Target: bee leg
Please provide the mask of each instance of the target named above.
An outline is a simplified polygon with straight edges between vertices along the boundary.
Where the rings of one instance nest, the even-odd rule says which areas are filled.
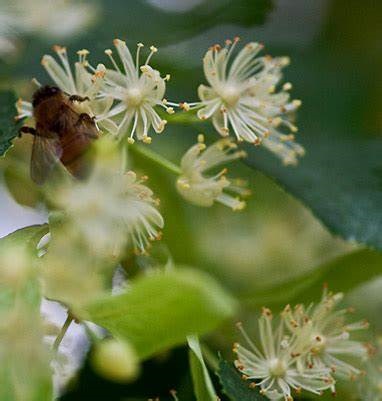
[[[91,117],[86,113],[81,113],[79,116],[76,124],[78,124],[78,125],[82,123],[83,122],[92,122],[94,121],[93,117]]]
[[[81,113],[76,123],[77,126],[81,125],[83,123],[88,123],[92,125],[95,125],[95,116],[90,116],[86,113]]]
[[[69,98],[70,101],[75,102],[73,101],[81,102],[88,101],[90,100],[88,96],[84,97],[77,95],[71,95]]]
[[[79,116],[79,120],[82,121],[84,121],[95,122],[96,116],[90,116],[89,114],[85,113],[81,113]]]
[[[37,135],[37,133],[36,129],[28,126],[22,126],[19,131],[19,135],[17,136],[21,137],[23,135],[21,134],[26,134]]]

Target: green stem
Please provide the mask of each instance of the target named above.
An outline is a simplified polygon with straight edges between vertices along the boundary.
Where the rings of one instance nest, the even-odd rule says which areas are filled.
[[[170,124],[199,124],[203,123],[203,121],[199,119],[196,113],[198,109],[194,108],[188,111],[177,111],[176,113],[172,114],[168,114],[164,112],[161,110],[158,111],[158,114]]]
[[[128,168],[127,155],[127,151],[126,146],[122,145],[121,148],[121,168],[123,173],[125,173],[126,172]]]
[[[148,146],[145,146],[137,144],[132,144],[134,145],[129,145],[129,149],[137,154],[141,155],[160,165],[173,173],[177,175],[181,175],[181,171],[180,167],[165,158],[164,157],[148,148]]]
[[[196,114],[192,111],[190,112],[179,112],[174,114],[167,118],[168,123],[179,124],[201,124],[204,122],[198,118]]]
[[[73,318],[69,313],[67,317],[67,318],[58,335],[53,345],[53,349],[56,353],[70,325],[74,319]]]

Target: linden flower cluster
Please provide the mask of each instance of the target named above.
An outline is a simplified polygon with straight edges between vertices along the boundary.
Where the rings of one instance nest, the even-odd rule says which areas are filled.
[[[260,392],[271,400],[279,400],[292,401],[292,389],[298,393],[303,390],[319,395],[328,388],[335,394],[336,379],[354,379],[361,374],[360,370],[348,362],[346,358],[362,359],[367,357],[368,351],[365,345],[357,341],[350,339],[352,331],[367,328],[367,323],[361,322],[347,324],[345,318],[347,310],[334,310],[335,306],[342,298],[342,294],[333,294],[324,292],[321,302],[316,305],[310,305],[307,309],[302,305],[298,305],[293,309],[287,306],[279,317],[276,329],[272,313],[269,309],[264,308],[258,322],[259,328],[259,343],[252,341],[240,323],[238,326],[247,344],[247,347],[238,343],[234,345],[234,350],[237,355],[236,366],[246,380],[250,380],[253,387],[260,387]]]
[[[77,51],[78,59],[74,64],[74,69],[71,68],[66,48],[61,46],[54,46],[53,49],[58,57],[59,63],[55,58],[50,55],[44,55],[41,61],[42,65],[56,86],[66,93],[71,96],[76,96],[84,101],[73,101],[73,106],[79,114],[86,113],[95,118],[95,121],[99,127],[108,130],[113,130],[115,125],[109,117],[109,111],[113,103],[113,99],[109,97],[100,98],[99,91],[104,83],[105,67],[100,63],[94,73],[87,71],[88,63],[87,57],[89,53],[86,49]],[[33,107],[31,103],[20,99],[17,104],[19,119],[33,117]],[[35,82],[38,86],[42,85],[36,81]]]
[[[43,57],[41,63],[57,87],[69,95],[74,96],[73,105],[79,113],[86,113],[93,117],[99,128],[103,131],[111,133],[120,138],[127,137],[129,142],[133,143],[135,137],[146,143],[150,143],[149,131],[152,126],[155,132],[160,133],[164,130],[167,121],[161,118],[155,109],[159,105],[170,114],[174,112],[173,108],[167,106],[164,97],[168,75],[162,79],[159,72],[149,65],[150,60],[157,50],[154,46],[150,46],[150,52],[144,63],[140,65],[140,51],[145,46],[139,42],[134,63],[131,53],[125,43],[117,38],[114,43],[122,65],[122,70],[116,63],[111,48],[104,51],[110,59],[114,69],[108,69],[102,64],[98,64],[95,69],[88,60],[89,51],[85,49],[77,51],[78,60],[74,65],[74,73],[71,67],[65,47],[57,46],[53,48],[57,55],[60,62],[48,54]],[[19,113],[19,118],[32,117],[33,113],[32,103],[20,100],[17,105]]]
[[[73,180],[61,185],[57,190],[51,191],[51,199],[57,207],[65,210],[72,226],[79,232],[92,249],[103,254],[117,256],[128,241],[138,252],[144,252],[150,241],[160,239],[160,231],[164,225],[163,218],[157,209],[158,201],[154,198],[153,193],[144,183],[146,177],[138,179],[134,171],[121,172],[116,167],[118,160],[115,160],[115,144],[105,138],[97,143],[98,159],[90,177],[84,182]]]
[[[119,102],[110,112],[112,116],[117,116],[118,122],[117,135],[126,135],[128,132],[128,139],[129,143],[134,143],[134,136],[147,143],[151,143],[151,139],[148,135],[151,125],[156,133],[161,133],[164,129],[167,121],[161,118],[155,109],[155,106],[161,106],[170,114],[174,113],[173,108],[165,106],[166,101],[164,97],[166,86],[166,81],[170,78],[167,74],[163,79],[158,71],[152,68],[149,64],[152,56],[157,52],[157,48],[153,46],[150,47],[150,52],[144,63],[140,65],[140,52],[144,45],[138,42],[135,60],[135,62],[125,42],[115,39],[114,44],[124,69],[120,69],[113,56],[111,48],[104,51],[108,55],[113,65],[114,69],[106,69],[105,84],[100,92],[106,97],[111,97]]]
[[[199,85],[198,92],[201,102],[182,105],[184,109],[198,108],[198,117],[203,120],[211,119],[216,130],[223,136],[229,135],[232,130],[238,141],[246,141],[257,145],[261,144],[280,157],[285,164],[297,164],[297,157],[304,155],[304,150],[302,146],[294,142],[294,135],[297,131],[297,127],[291,122],[293,114],[301,104],[301,100],[291,100],[288,92],[293,86],[289,83],[285,83],[279,91],[277,88],[282,78],[282,70],[289,62],[288,57],[274,58],[267,56],[258,56],[264,45],[254,42],[246,44],[242,50],[234,57],[234,50],[240,38],[236,38],[232,41],[227,39],[225,47],[215,45],[208,50],[203,60],[204,72],[209,85]]]
[[[228,180],[225,175],[227,171],[226,167],[218,173],[212,176],[206,176],[204,173],[211,169],[220,165],[246,156],[245,152],[237,150],[237,146],[233,141],[228,138],[221,139],[208,147],[204,144],[204,136],[199,134],[198,143],[193,146],[186,152],[181,161],[181,174],[177,181],[177,188],[179,192],[185,199],[194,204],[206,207],[210,206],[216,201],[235,210],[240,210],[245,207],[245,203],[233,194],[244,196],[248,194],[248,190],[246,190],[240,180],[237,182]]]
[[[296,164],[299,156],[304,155],[304,149],[294,141],[294,133],[298,130],[292,122],[293,115],[302,102],[291,100],[288,91],[292,88],[289,82],[278,88],[282,75],[282,70],[289,62],[286,57],[257,56],[264,46],[255,42],[249,43],[233,57],[238,38],[232,41],[227,40],[224,49],[216,45],[208,50],[203,60],[204,70],[209,86],[200,85],[198,91],[201,102],[176,104],[165,99],[166,83],[170,75],[163,76],[149,64],[158,48],[151,46],[147,58],[141,62],[141,55],[144,45],[139,43],[134,57],[124,41],[117,39],[113,41],[118,57],[114,57],[113,49],[104,50],[111,63],[111,69],[100,63],[94,68],[88,61],[89,52],[84,49],[77,52],[78,58],[72,69],[65,47],[54,46],[57,58],[45,54],[41,63],[55,84],[70,96],[77,113],[85,113],[91,116],[101,131],[112,134],[123,145],[125,140],[132,145],[136,139],[151,144],[150,130],[162,133],[168,121],[157,111],[162,107],[169,115],[174,113],[174,106],[179,106],[185,110],[195,108],[200,119],[211,119],[218,132],[226,138],[232,130],[237,141],[247,141],[258,145],[262,144],[281,158],[285,164]],[[247,193],[240,180],[233,181],[226,178],[224,169],[216,175],[206,175],[208,171],[222,164],[245,156],[244,152],[235,150],[237,145],[230,139],[224,139],[207,148],[202,139],[184,154],[180,167],[177,182],[178,192],[188,201],[199,206],[210,206],[217,201],[238,211],[246,204],[239,198]],[[33,117],[33,108],[31,103],[21,100],[17,104],[20,118]]]

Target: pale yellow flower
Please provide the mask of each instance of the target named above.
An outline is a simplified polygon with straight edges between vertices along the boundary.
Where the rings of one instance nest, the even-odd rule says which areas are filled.
[[[215,175],[206,175],[208,171],[216,167],[231,161],[236,160],[245,156],[245,152],[237,150],[237,145],[227,138],[222,139],[209,146],[204,145],[204,137],[200,134],[198,143],[194,145],[186,152],[181,161],[181,173],[177,181],[177,188],[180,194],[188,201],[199,206],[207,207],[212,206],[214,202],[219,202],[235,210],[240,210],[244,208],[245,204],[239,197],[248,193],[240,181],[231,180],[225,177],[226,172],[225,168]]]
[[[109,57],[113,65],[114,69],[107,69],[105,79],[106,85],[101,89],[104,96],[113,98],[117,102],[110,112],[113,115],[118,119],[118,128],[117,135],[120,137],[127,137],[129,142],[133,143],[135,137],[147,143],[152,142],[149,133],[151,126],[156,133],[161,133],[164,129],[167,121],[161,118],[156,110],[156,106],[160,106],[167,110],[168,113],[172,113],[173,109],[165,105],[164,97],[166,86],[166,82],[169,78],[169,76],[162,78],[159,71],[152,68],[149,64],[151,58],[158,50],[153,46],[150,47],[150,52],[144,63],[141,66],[140,59],[140,55],[143,44],[139,43],[137,46],[136,56],[134,60],[125,42],[121,40],[117,39],[113,41],[123,67],[121,70],[115,60],[111,49],[107,49],[105,52]]]
[[[298,131],[296,126],[292,124],[291,117],[301,103],[299,100],[291,100],[288,91],[291,87],[290,83],[284,84],[280,90],[276,89],[282,78],[282,69],[290,62],[287,57],[275,58],[268,56],[258,56],[259,52],[263,49],[263,45],[255,42],[248,43],[234,58],[233,54],[238,38],[233,41],[226,41],[226,46],[222,48],[217,45],[209,49],[203,59],[204,71],[209,86],[200,85],[198,91],[201,102],[190,105],[199,108],[198,113],[199,118],[203,120],[211,118],[215,128],[222,136],[226,136],[233,132],[238,141],[246,141],[257,145],[261,144],[280,157],[285,164],[297,164],[297,157],[305,154],[302,146],[294,142],[294,133]]]

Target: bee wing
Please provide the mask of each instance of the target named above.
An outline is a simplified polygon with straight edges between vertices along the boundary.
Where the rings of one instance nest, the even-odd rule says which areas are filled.
[[[94,152],[88,152],[93,141],[99,138],[98,130],[95,124],[92,120],[88,121],[84,115],[76,125],[76,129],[75,134],[67,137],[62,141],[63,155],[60,159],[70,173],[75,177],[79,179],[85,179],[89,175],[93,165],[94,159]]]
[[[56,134],[50,134],[46,136],[42,136],[37,134],[34,138],[31,161],[31,179],[38,184],[43,184],[46,180],[53,168],[59,161],[62,155],[62,149],[59,138]]]
[[[87,114],[84,113],[80,115],[79,119],[76,124],[78,128],[78,130],[83,136],[89,140],[95,139],[99,138],[98,129],[93,119]]]

